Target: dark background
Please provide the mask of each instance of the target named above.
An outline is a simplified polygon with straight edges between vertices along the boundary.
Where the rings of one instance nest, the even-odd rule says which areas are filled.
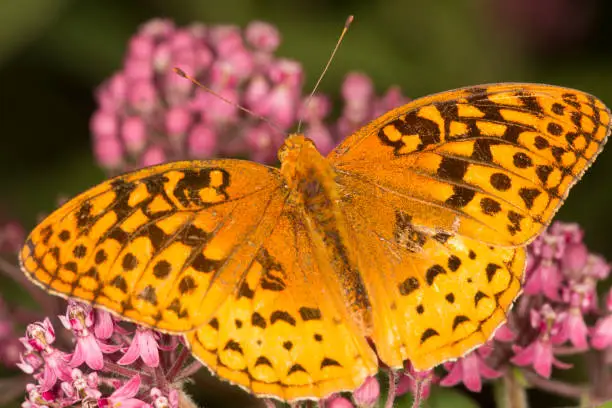
[[[372,77],[379,93],[394,85],[400,85],[405,95],[416,97],[461,86],[504,81],[529,81],[567,86],[590,92],[612,105],[612,46],[609,20],[612,4],[603,0],[478,0],[463,2],[452,0],[425,1],[369,0],[324,1],[240,0],[206,1],[201,0],[153,1],[0,0],[0,218],[18,218],[28,229],[35,224],[37,215],[51,211],[60,197],[70,197],[105,178],[93,160],[88,126],[90,116],[95,109],[93,90],[116,70],[120,69],[127,42],[141,23],[155,17],[167,17],[182,25],[197,21],[207,24],[230,23],[244,27],[251,19],[265,20],[277,26],[284,38],[278,55],[299,60],[305,66],[307,91],[312,87],[326,60],[348,14],[355,14],[355,21],[321,87],[323,92],[338,100],[341,80],[350,71],[362,71]],[[580,223],[585,230],[588,246],[612,259],[612,190],[610,186],[612,171],[612,152],[605,151],[574,190],[556,218]]]

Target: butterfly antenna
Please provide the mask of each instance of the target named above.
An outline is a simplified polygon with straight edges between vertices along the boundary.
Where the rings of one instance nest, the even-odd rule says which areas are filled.
[[[347,19],[344,25],[343,29],[335,46],[322,72],[313,88],[313,89],[306,101],[305,105],[306,109],[310,104],[313,97],[320,84],[328,69],[344,37],[347,32],[350,25],[354,21],[354,16],[350,15]],[[297,133],[300,133],[301,125],[302,127],[303,118],[300,118],[297,129]]]
[[[173,69],[175,73],[184,78],[190,81],[195,85],[201,88],[205,91],[227,103],[256,118],[266,123],[275,130],[284,135],[286,132],[280,128],[277,124],[262,116],[257,114],[251,110],[232,101],[226,98],[203,84],[193,77],[186,73],[181,69],[175,66]]]

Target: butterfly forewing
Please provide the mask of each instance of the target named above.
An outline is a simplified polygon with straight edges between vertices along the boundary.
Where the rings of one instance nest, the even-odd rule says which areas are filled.
[[[329,157],[340,173],[369,183],[402,199],[409,208],[413,224],[432,229],[451,231],[495,245],[524,245],[546,226],[572,186],[596,157],[605,142],[610,126],[610,112],[600,101],[589,95],[575,90],[543,85],[515,84],[501,84],[456,90],[417,100],[384,115],[345,140]]]
[[[20,255],[23,269],[34,282],[55,293],[101,306],[128,319],[169,332],[185,332],[206,323],[218,305],[234,289],[252,258],[258,242],[270,233],[283,207],[286,194],[282,194],[280,174],[274,169],[245,161],[229,160],[213,160],[204,162],[181,162],[144,169],[115,178],[97,186],[68,202],[33,230]]]

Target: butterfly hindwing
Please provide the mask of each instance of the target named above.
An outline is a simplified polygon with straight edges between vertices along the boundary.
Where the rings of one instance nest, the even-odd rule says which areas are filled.
[[[317,250],[297,208],[286,208],[270,236],[258,251],[244,279],[234,293],[219,308],[210,323],[186,335],[195,356],[215,373],[260,395],[272,395],[285,400],[309,398],[321,398],[342,390],[352,390],[359,386],[367,376],[377,372],[376,357],[361,333],[357,331],[348,314],[349,306],[333,302],[336,296],[321,275],[330,272],[320,265],[332,265],[329,261],[321,263]]]
[[[400,368],[405,360],[410,360],[416,369],[428,369],[444,361],[459,357],[488,340],[495,329],[505,321],[507,312],[520,290],[525,260],[525,248],[495,247],[477,240],[451,233],[421,228],[413,223],[409,208],[402,208],[401,202],[391,195],[373,194],[374,188],[348,183],[343,188],[351,191],[351,198],[341,205],[353,235],[359,237],[355,244],[359,251],[361,269],[372,305],[373,330],[370,336],[376,345],[378,356],[389,366]]]

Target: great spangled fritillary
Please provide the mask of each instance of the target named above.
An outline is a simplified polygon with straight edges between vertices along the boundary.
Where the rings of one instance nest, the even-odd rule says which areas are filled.
[[[520,290],[525,264],[525,246],[547,225],[572,186],[600,152],[610,129],[610,112],[598,99],[579,91],[550,86],[526,84],[497,84],[459,89],[420,99],[387,113],[348,138],[325,159],[303,135],[290,135],[279,152],[281,170],[239,160],[215,160],[180,162],[151,167],[111,179],[72,199],[34,229],[20,255],[25,274],[49,292],[94,304],[132,321],[170,333],[183,333],[196,357],[220,376],[259,394],[291,400],[322,397],[341,390],[352,390],[377,370],[377,357],[366,339],[373,341],[381,361],[398,369],[407,358],[421,371],[460,356],[487,341],[501,322]]]

